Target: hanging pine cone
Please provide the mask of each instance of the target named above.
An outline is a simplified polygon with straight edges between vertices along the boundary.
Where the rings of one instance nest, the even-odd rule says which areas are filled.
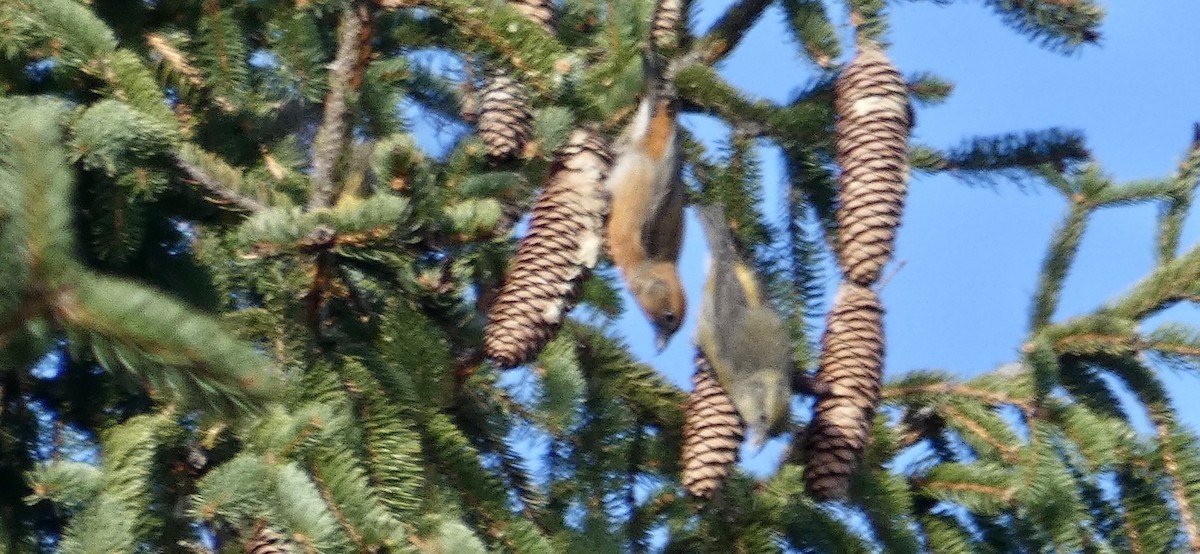
[[[683,11],[683,0],[658,0],[651,24],[651,36],[654,44],[663,49],[673,49],[679,47],[679,33],[684,16]]]
[[[545,31],[550,34],[554,35],[554,21],[556,17],[556,12],[553,0],[509,0],[511,5],[526,16],[530,20],[542,26]]]
[[[529,231],[521,242],[508,270],[504,283],[490,307],[484,342],[487,355],[503,369],[529,362],[555,336],[566,314],[580,298],[583,280],[598,260],[603,240],[604,221],[608,207],[608,197],[602,185],[612,160],[607,145],[594,131],[576,129],[555,156],[546,184],[532,211]]]
[[[882,269],[892,257],[896,226],[900,224],[908,176],[907,145],[911,123],[906,84],[898,71],[877,46],[867,44],[860,47],[858,55],[843,71],[835,86],[835,109],[838,117],[835,127],[837,161],[841,168],[838,212],[839,240],[838,258],[842,273],[850,280],[864,286],[876,283]]]
[[[494,160],[499,161],[510,159],[520,154],[532,136],[531,115],[527,98],[520,83],[506,75],[498,74],[490,77],[479,92],[477,126],[478,132],[487,149],[488,156]]]
[[[828,389],[818,400],[807,432],[805,480],[810,494],[820,500],[845,498],[849,480],[867,443],[875,411],[880,399],[882,370],[884,354],[883,309],[874,290],[851,283],[842,283],[828,316],[826,330],[822,340],[822,359],[816,380]]]
[[[695,497],[710,498],[720,487],[738,458],[738,449],[743,439],[744,431],[741,419],[735,407],[713,374],[713,368],[698,350],[695,359],[696,368],[692,379],[694,387],[686,403],[681,458],[683,469],[681,481],[686,490]]]
[[[257,529],[254,534],[245,544],[244,551],[248,554],[293,554],[296,552],[291,543],[284,535],[276,531],[265,525],[260,525]]]

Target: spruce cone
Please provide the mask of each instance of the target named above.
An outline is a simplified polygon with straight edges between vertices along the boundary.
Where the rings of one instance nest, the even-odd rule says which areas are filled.
[[[822,358],[817,380],[828,389],[818,400],[807,432],[805,480],[810,494],[820,500],[844,498],[847,492],[849,480],[868,441],[875,411],[880,399],[882,368],[884,355],[883,310],[875,292],[871,289],[850,283],[842,283],[827,319],[827,328],[822,340]]]
[[[531,115],[528,101],[520,83],[505,75],[499,74],[490,77],[479,92],[477,127],[480,136],[487,148],[488,156],[494,160],[499,161],[510,159],[520,154],[532,136]]]
[[[900,224],[908,176],[907,145],[911,123],[906,84],[898,71],[877,46],[861,45],[858,55],[843,71],[835,86],[835,109],[838,117],[835,127],[837,161],[841,168],[838,212],[839,240],[838,258],[842,273],[851,281],[864,286],[877,282],[881,270],[892,258],[896,226]]]
[[[553,0],[509,0],[511,5],[526,16],[530,20],[542,26],[545,31],[550,34],[554,35],[554,21],[556,17],[556,12]]]
[[[265,525],[260,525],[253,536],[245,544],[245,550],[246,554],[294,554],[296,551],[292,547],[292,543],[285,536]]]
[[[694,389],[687,399],[681,457],[683,468],[681,481],[686,490],[695,497],[710,498],[720,487],[738,458],[738,450],[743,438],[743,424],[735,407],[715,377],[711,365],[698,350],[695,359],[696,368],[693,378]]]
[[[658,0],[651,24],[651,37],[655,45],[663,49],[672,49],[679,47],[679,33],[684,16],[683,9],[683,0]]]
[[[580,298],[583,282],[598,260],[603,241],[604,221],[608,207],[607,191],[602,186],[612,159],[607,146],[599,135],[592,131],[576,129],[558,152],[550,169],[547,184],[533,207],[529,229],[511,262],[503,285],[490,307],[484,342],[487,355],[503,369],[529,362],[554,337],[567,313]]]

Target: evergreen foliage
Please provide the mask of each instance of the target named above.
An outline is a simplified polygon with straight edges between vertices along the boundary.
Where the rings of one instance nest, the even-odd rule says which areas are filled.
[[[482,353],[483,326],[520,227],[558,149],[579,126],[612,136],[633,113],[654,6],[649,0],[564,0],[548,28],[499,0],[203,0],[5,0],[0,3],[0,552],[649,552],[1165,552],[1200,551],[1200,439],[1177,420],[1159,372],[1197,369],[1200,331],[1173,323],[1146,330],[1146,318],[1200,295],[1200,246],[1180,251],[1180,235],[1200,174],[1200,145],[1193,144],[1178,170],[1160,179],[1118,184],[1092,162],[1080,133],[1055,129],[968,138],[955,147],[913,146],[908,156],[918,172],[949,172],[974,183],[1042,183],[1067,198],[1069,210],[1049,241],[1020,360],[975,378],[890,369],[867,449],[843,503],[818,503],[804,493],[801,410],[788,457],[774,475],[759,482],[736,469],[713,500],[691,499],[679,482],[685,393],[631,355],[611,325],[622,310],[612,273],[602,265],[582,287],[584,317],[571,318],[535,361],[503,377]],[[689,1],[664,73],[677,84],[684,113],[720,119],[732,130],[720,153],[691,140],[683,150],[695,198],[722,200],[791,329],[798,370],[816,368],[824,265],[836,243],[833,81],[854,50],[835,30],[849,21],[861,40],[887,44],[887,6],[879,0],[847,0],[847,11],[809,0],[739,0],[704,31],[688,24]],[[1159,207],[1155,269],[1126,293],[1087,315],[1060,321],[1054,315],[1081,239],[1097,210],[1141,205]],[[812,82],[787,104],[757,98],[725,80],[715,67],[776,3],[799,52],[813,63]],[[493,160],[460,120],[462,91],[497,70],[524,86],[533,115],[531,140],[517,160]],[[1097,41],[1101,10],[1089,0],[987,1],[1007,24],[1054,50],[1069,50]],[[763,144],[780,148],[788,171],[784,214],[764,213],[758,158]],[[444,123],[460,137],[444,152],[423,151],[412,136],[409,108]],[[907,89],[921,107],[936,104],[953,90],[944,77],[912,72]]]

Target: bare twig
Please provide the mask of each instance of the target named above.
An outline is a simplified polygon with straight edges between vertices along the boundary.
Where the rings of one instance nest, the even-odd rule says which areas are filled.
[[[314,140],[313,153],[313,189],[308,206],[309,210],[328,207],[334,194],[334,169],[345,147],[346,135],[347,94],[350,88],[353,73],[357,60],[363,22],[353,5],[343,9],[338,36],[338,43],[335,57],[329,68],[329,90],[325,98],[323,118]]]

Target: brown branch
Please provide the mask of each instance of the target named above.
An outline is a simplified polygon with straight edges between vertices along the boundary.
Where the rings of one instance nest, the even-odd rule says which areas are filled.
[[[373,52],[372,43],[374,29],[372,24],[374,14],[365,3],[356,6],[355,11],[360,23],[360,28],[358,33],[357,56],[351,75],[350,88],[356,91],[361,90],[366,68],[371,60]]]
[[[1014,489],[1010,487],[1005,488],[997,487],[976,483],[952,483],[935,481],[931,483],[926,482],[925,486],[951,491],[958,491],[978,493],[993,496],[999,497],[1007,503],[1011,503],[1015,495]]]
[[[899,437],[896,444],[897,450],[903,450],[914,445],[924,439],[923,430],[906,425],[901,425],[895,430],[899,431]]]
[[[1200,552],[1200,526],[1197,525],[1186,489],[1179,471],[1178,463],[1172,450],[1168,416],[1151,406],[1151,415],[1155,428],[1157,437],[1161,444],[1161,455],[1165,470],[1170,477],[1171,482],[1172,496],[1177,506],[1188,542],[1189,548],[1192,552]]]
[[[945,405],[938,408],[941,413],[959,426],[981,438],[1000,453],[1005,462],[1014,463],[1019,456],[1016,448],[999,440],[990,433],[979,423],[969,418],[955,407],[949,405]]]
[[[344,149],[346,140],[346,124],[347,98],[358,54],[359,41],[364,23],[353,7],[346,7],[342,14],[335,57],[329,68],[329,90],[325,99],[322,122],[314,139],[312,173],[313,189],[308,206],[309,211],[328,207],[333,197],[335,187],[334,178],[334,169]]]
[[[358,551],[363,552],[367,551],[365,541],[361,532],[352,524],[338,505],[334,496],[325,479],[323,479],[319,468],[314,465],[309,468],[311,473],[312,479],[330,512],[334,515],[335,519],[349,537],[358,547]],[[312,547],[309,543],[306,547]]]
[[[1036,411],[1036,407],[1029,401],[1020,399],[1007,394],[960,384],[939,383],[935,384],[902,387],[888,388],[883,391],[883,399],[895,399],[922,394],[945,394],[958,395],[978,399],[994,407],[1008,405],[1016,407],[1022,411],[1027,417],[1031,417]]]
[[[232,188],[221,182],[202,168],[179,155],[175,154],[176,165],[182,169],[191,180],[225,203],[232,204],[240,209],[254,213],[265,210],[266,206],[256,200],[238,193]]]
[[[1064,337],[1056,341],[1053,345],[1053,349],[1058,353],[1080,353],[1070,348],[1081,344],[1096,343],[1102,344],[1114,347],[1121,347],[1133,349],[1139,349],[1140,342],[1136,337],[1121,335],[1112,335],[1096,333],[1082,333]]]
[[[1132,554],[1142,554],[1143,550],[1141,543],[1140,534],[1130,515],[1128,507],[1122,506],[1122,523],[1127,535]]]
[[[1071,335],[1058,340],[1053,345],[1056,352],[1062,353],[1067,352],[1079,353],[1076,351],[1072,351],[1070,347],[1082,344],[1097,343],[1139,352],[1149,350],[1176,355],[1200,357],[1200,348],[1184,344],[1173,343],[1165,341],[1150,341],[1138,336],[1109,335],[1092,333]]]

